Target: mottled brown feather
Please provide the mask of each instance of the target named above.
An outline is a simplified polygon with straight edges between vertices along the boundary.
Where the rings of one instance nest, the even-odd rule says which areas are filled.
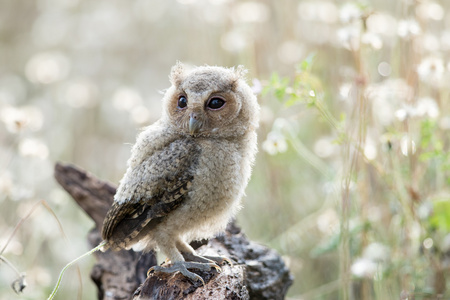
[[[138,166],[127,171],[126,177],[130,183],[126,191],[133,190],[132,196],[125,201],[121,201],[120,189],[116,195],[115,200],[104,221],[102,233],[103,238],[108,241],[109,246],[113,248],[125,248],[150,221],[164,217],[179,206],[183,202],[185,194],[189,191],[193,178],[193,171],[200,151],[198,145],[191,139],[173,142],[147,158]],[[144,182],[145,178],[149,178],[151,182]],[[146,187],[143,194],[141,186]]]

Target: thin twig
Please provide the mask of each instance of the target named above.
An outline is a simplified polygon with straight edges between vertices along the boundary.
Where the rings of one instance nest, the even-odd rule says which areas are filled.
[[[19,269],[15,268],[13,264],[3,256],[1,254],[0,256],[0,260],[7,264],[20,278],[23,275],[17,270]]]
[[[5,250],[18,230],[26,220],[27,220],[40,204],[41,204],[47,209],[57,222],[59,229],[67,245],[71,245],[65,233],[61,223],[55,213],[45,200],[41,199],[33,205],[33,206],[27,214],[27,215],[20,219],[16,226],[3,247],[0,252],[0,260],[4,261],[4,262],[16,272],[20,278],[24,277],[24,274],[22,274],[15,268],[11,262],[10,262],[4,257],[2,255]],[[81,271],[78,265],[76,266],[78,278],[80,284],[80,288],[78,294],[78,299],[81,299],[82,295],[82,282]]]
[[[105,241],[104,241],[98,245],[98,246],[94,248],[82,255],[70,262],[63,268],[58,278],[58,280],[51,294],[48,298],[47,300],[49,300],[53,299],[56,294],[58,290],[62,279],[65,272],[68,268],[79,260],[85,257],[90,255],[95,252],[101,249],[107,242]]]
[[[40,204],[45,200],[41,200],[39,201],[33,205],[33,206],[26,216],[22,218],[21,219],[17,224],[14,229],[12,233],[8,239],[0,252],[0,255],[2,255],[5,250],[17,231],[26,219],[32,214],[39,204]]]

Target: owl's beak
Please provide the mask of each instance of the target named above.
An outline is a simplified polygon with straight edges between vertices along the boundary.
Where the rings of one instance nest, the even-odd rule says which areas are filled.
[[[189,123],[189,131],[191,135],[197,134],[200,128],[201,128],[202,122],[201,122],[199,117],[198,114],[194,113],[191,113]]]

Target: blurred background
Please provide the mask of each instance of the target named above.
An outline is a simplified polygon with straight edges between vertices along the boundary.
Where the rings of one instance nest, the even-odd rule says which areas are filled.
[[[88,250],[86,234],[94,224],[56,183],[52,176],[54,164],[58,161],[74,163],[101,178],[117,184],[124,173],[131,146],[139,130],[160,118],[162,90],[169,87],[168,73],[177,60],[193,65],[244,66],[249,69],[248,80],[257,94],[262,108],[257,162],[238,221],[249,238],[276,249],[284,258],[295,277],[288,299],[449,299],[450,233],[450,103],[450,18],[448,1],[408,0],[349,1],[313,0],[244,1],[238,0],[35,0],[0,0],[0,254],[21,273],[25,271],[28,287],[18,296],[10,286],[19,276],[5,263],[0,264],[0,299],[44,299],[50,294],[62,266]],[[95,260],[91,257],[80,262],[80,275],[74,267],[65,274],[57,299],[96,299],[96,291],[88,275]]]

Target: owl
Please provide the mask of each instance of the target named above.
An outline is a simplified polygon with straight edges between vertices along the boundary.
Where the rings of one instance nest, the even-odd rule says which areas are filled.
[[[245,81],[245,70],[240,66],[236,68],[226,68],[214,66],[201,66],[189,70],[185,65],[178,63],[171,69],[170,79],[171,87],[164,93],[162,118],[139,134],[127,164],[127,170],[118,187],[113,203],[103,223],[102,236],[106,243],[105,249],[119,250],[131,248],[146,251],[159,248],[167,257],[166,264],[153,267],[150,271],[171,273],[179,272],[194,281],[203,279],[189,269],[209,270],[224,262],[226,258],[197,255],[194,249],[189,245],[191,241],[210,238],[224,230],[228,222],[237,212],[250,176],[257,149],[257,130],[259,119],[259,106],[255,95]]]

